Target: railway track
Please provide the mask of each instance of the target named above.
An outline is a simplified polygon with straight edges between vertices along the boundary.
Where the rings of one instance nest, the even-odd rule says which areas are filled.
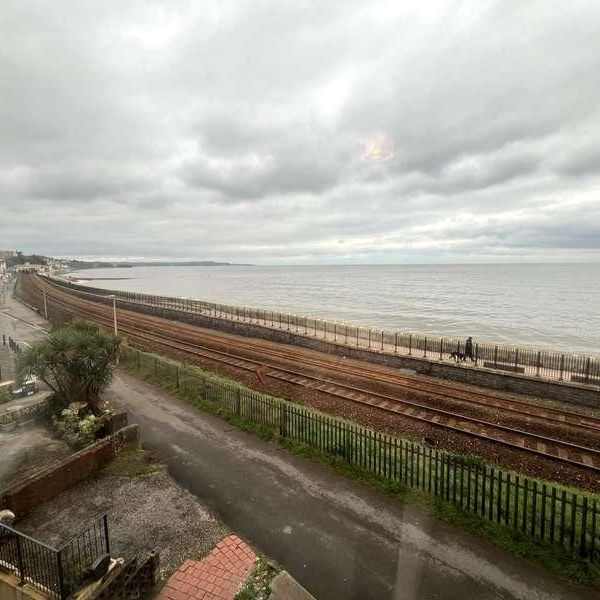
[[[589,471],[600,472],[600,450],[476,418],[423,404],[418,402],[345,384],[326,378],[239,355],[205,346],[194,341],[173,340],[171,322],[162,325],[155,317],[145,317],[140,321],[140,316],[121,310],[120,329],[131,339],[136,339],[144,344],[159,345],[177,352],[220,363],[239,369],[255,372],[260,367],[265,375],[279,381],[317,391],[355,403],[457,433],[493,443]],[[73,304],[74,296],[59,292],[62,296],[52,293],[52,300],[70,313],[88,317],[107,328],[112,326],[109,308],[80,298]],[[153,327],[162,326],[165,332],[144,330],[150,320]],[[597,423],[591,421],[583,426],[597,431]]]
[[[396,374],[385,373],[382,368],[367,365],[363,367],[332,356],[327,356],[326,360],[303,355],[302,348],[294,351],[278,348],[274,350],[263,342],[249,343],[235,338],[236,348],[277,360],[283,359],[317,369],[334,368],[345,375],[392,385],[396,388],[409,393],[452,402],[485,410],[496,409],[506,415],[510,414],[519,419],[525,418],[546,425],[572,428],[594,435],[600,434],[600,420],[578,413],[573,409],[569,412],[549,407],[543,407],[514,399],[507,399],[485,393],[463,390],[441,382],[425,381]],[[169,321],[170,331],[177,331],[179,335],[198,337],[198,332],[190,333],[190,325]],[[217,345],[223,345],[223,336],[202,331],[201,339],[213,341]],[[136,320],[149,326],[156,326],[156,318],[135,313]],[[71,299],[80,296],[63,292]],[[103,310],[102,306],[97,303],[93,305]]]

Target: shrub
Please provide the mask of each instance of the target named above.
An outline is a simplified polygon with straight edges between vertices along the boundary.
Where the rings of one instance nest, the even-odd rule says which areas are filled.
[[[108,420],[112,415],[112,411],[105,411],[99,415],[88,412],[82,415],[80,406],[72,405],[61,412],[61,419],[54,418],[54,423],[57,430],[64,435],[65,441],[74,449],[79,450],[93,443],[100,435],[105,428]]]
[[[95,409],[101,393],[110,384],[120,348],[120,339],[111,334],[104,333],[95,325],[79,320],[68,326],[51,332],[47,339],[24,352],[20,361],[21,371],[35,374],[51,388],[54,393],[52,409],[54,415],[58,415],[73,402],[83,402]]]

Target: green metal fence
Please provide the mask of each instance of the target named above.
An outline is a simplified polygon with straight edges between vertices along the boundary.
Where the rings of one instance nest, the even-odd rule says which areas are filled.
[[[180,394],[210,402],[243,420],[269,428],[284,438],[304,443],[310,447],[390,482],[397,482],[447,501],[467,512],[478,515],[483,519],[512,528],[537,541],[558,545],[593,561],[600,562],[600,530],[598,497],[514,474],[487,465],[475,458],[455,455],[406,440],[393,437],[286,401],[261,394],[234,383],[230,383],[166,359],[125,347],[121,365],[176,388]]]

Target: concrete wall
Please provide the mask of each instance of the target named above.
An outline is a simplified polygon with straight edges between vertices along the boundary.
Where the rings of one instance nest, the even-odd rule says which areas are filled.
[[[600,407],[600,388],[564,382],[559,382],[535,378],[517,373],[505,373],[479,367],[475,368],[458,364],[445,363],[425,358],[386,354],[372,350],[352,347],[317,338],[306,337],[291,332],[268,328],[253,324],[216,318],[208,316],[137,304],[138,312],[142,312],[235,334],[265,339],[276,342],[305,347],[334,355],[357,359],[375,364],[382,364],[397,368],[408,369],[431,376],[503,391],[552,399],[585,406]]]
[[[0,571],[0,600],[44,600],[48,598],[28,585],[20,587],[18,578]]]
[[[55,462],[25,478],[19,481],[0,493],[0,508],[11,509],[19,520],[38,505],[82,481],[110,462],[114,457],[125,445],[139,442],[139,429],[137,425],[130,425],[82,450],[70,456]]]

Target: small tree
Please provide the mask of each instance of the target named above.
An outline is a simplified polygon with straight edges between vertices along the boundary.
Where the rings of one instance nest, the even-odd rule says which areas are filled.
[[[32,347],[21,355],[20,366],[22,371],[34,374],[49,386],[54,393],[53,411],[57,414],[74,402],[86,402],[91,409],[96,408],[101,392],[111,383],[117,358],[119,354],[121,340],[113,335],[102,332],[96,325],[79,320],[67,326],[51,332],[46,340]]]

